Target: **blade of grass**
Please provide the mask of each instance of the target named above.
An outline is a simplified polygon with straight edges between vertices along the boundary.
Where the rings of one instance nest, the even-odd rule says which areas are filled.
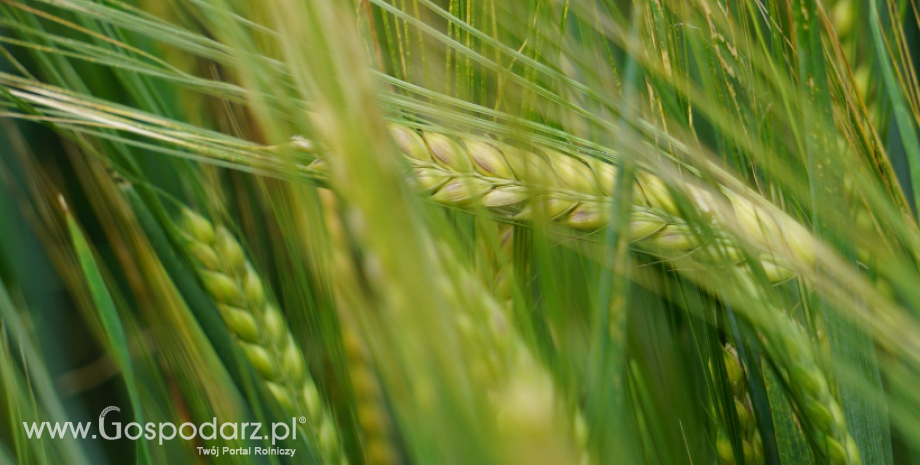
[[[794,415],[786,393],[778,376],[773,372],[773,368],[757,364],[763,366],[763,370],[767,393],[770,403],[773,422],[776,428],[776,442],[782,465],[811,465],[815,463],[809,447]]]
[[[90,246],[76,221],[61,196],[60,202],[67,216],[67,224],[75,250],[83,271],[92,296],[99,312],[101,321],[109,339],[109,344],[122,373],[137,423],[144,425],[143,408],[127,340],[117,309],[95,260]],[[137,462],[142,465],[147,465],[152,463],[146,439],[137,440]]]
[[[26,364],[33,381],[32,385],[48,414],[49,420],[64,423],[68,417],[64,406],[54,387],[54,383],[43,362],[40,352],[28,335],[25,324],[18,314],[5,286],[0,283],[0,316],[7,327],[12,338],[22,352],[22,357]],[[68,436],[64,438],[62,447],[71,464],[80,465],[88,465],[103,462],[101,450],[94,448],[88,451],[80,447],[76,440]],[[88,457],[93,457],[92,462]]]
[[[595,434],[604,434],[594,439],[605,446],[600,449],[605,457],[614,452],[625,463],[639,463],[639,454],[635,447],[639,442],[633,435],[633,416],[629,407],[627,381],[630,372],[627,355],[627,332],[631,282],[628,271],[631,266],[629,246],[629,218],[632,201],[635,165],[628,157],[617,167],[616,178],[621,181],[617,183],[614,201],[609,208],[613,226],[607,229],[605,240],[613,266],[602,271],[599,286],[600,290],[598,302],[595,349],[599,378],[592,385],[602,391],[593,393],[595,407],[587,409],[607,417],[613,416],[604,429],[595,428]],[[631,56],[627,56],[623,97],[624,105],[622,121],[629,122],[637,105],[638,88],[642,78],[641,69]],[[634,38],[639,37],[643,9],[634,3],[632,13]],[[635,137],[629,125],[624,123],[621,138]],[[606,424],[598,418],[594,424]],[[629,147],[629,140],[622,143]]]
[[[894,117],[904,148],[908,162],[914,209],[920,208],[920,137],[911,117],[905,97],[895,79],[890,56],[886,47],[884,35],[882,31],[882,21],[878,8],[878,0],[870,0],[871,17],[870,21],[872,37],[872,41],[876,51],[876,57],[880,67],[885,90],[889,100],[893,107]]]
[[[831,96],[827,85],[823,85],[827,70],[819,23],[817,1],[803,0],[795,16],[799,38],[799,77],[803,92],[811,98],[816,114],[813,123],[805,132],[809,180],[813,213],[812,218],[816,235],[834,246],[845,258],[849,266],[855,268],[855,251],[852,244],[840,237],[833,225],[842,223],[849,210],[840,180],[846,175],[831,160],[830,153],[836,145]],[[863,463],[892,464],[891,441],[887,413],[874,408],[847,382],[839,379],[838,390],[850,433],[857,443]],[[822,294],[816,294],[817,305],[813,307],[824,311],[833,359],[847,361],[881,391],[881,377],[875,357],[875,347],[869,335],[837,312]]]

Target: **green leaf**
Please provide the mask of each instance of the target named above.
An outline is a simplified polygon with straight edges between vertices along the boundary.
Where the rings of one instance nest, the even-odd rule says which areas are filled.
[[[804,435],[799,427],[781,380],[769,366],[764,366],[767,393],[770,403],[776,434],[776,440],[782,464],[787,465],[813,465],[815,462]]]
[[[75,251],[91,294],[96,305],[104,329],[108,338],[110,348],[123,376],[137,423],[144,425],[142,404],[136,381],[132,360],[126,335],[115,304],[108,289],[104,279],[97,265],[91,248],[79,226],[61,197],[61,204],[65,208],[68,227]],[[152,464],[146,439],[142,438],[137,441],[137,460],[140,465]]]
[[[843,238],[835,225],[844,224],[849,214],[849,207],[841,180],[846,177],[839,165],[832,162],[832,152],[836,146],[832,103],[829,88],[821,82],[827,74],[827,65],[821,37],[817,6],[815,0],[801,0],[795,16],[799,35],[799,80],[803,93],[808,96],[814,108],[806,108],[805,117],[814,121],[806,130],[805,137],[812,208],[812,218],[815,234],[840,252],[850,267],[856,269],[855,246]],[[867,399],[842,377],[838,377],[839,395],[849,432],[858,446],[863,463],[892,464],[891,439],[887,412],[871,406]],[[881,392],[881,377],[875,357],[875,348],[871,338],[864,330],[842,315],[823,294],[815,294],[812,298],[818,302],[813,307],[822,311],[824,316],[833,359],[854,367]],[[825,272],[819,264],[819,274]]]

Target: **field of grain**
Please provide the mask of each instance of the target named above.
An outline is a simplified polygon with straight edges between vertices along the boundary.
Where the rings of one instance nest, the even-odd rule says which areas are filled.
[[[216,464],[423,465],[920,465],[920,119],[920,7],[915,0],[0,0],[0,465]]]

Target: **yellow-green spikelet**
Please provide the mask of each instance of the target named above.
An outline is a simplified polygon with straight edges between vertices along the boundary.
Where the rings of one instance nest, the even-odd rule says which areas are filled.
[[[829,464],[836,465],[861,465],[860,452],[855,441],[849,433],[842,408],[832,394],[825,374],[816,362],[816,358],[806,332],[793,320],[776,310],[765,313],[764,317],[770,321],[761,326],[767,331],[765,348],[783,368],[781,375],[787,381],[798,408],[799,417],[808,433],[817,445],[817,452],[826,457]]]
[[[247,259],[241,245],[226,228],[219,226],[215,228],[206,218],[185,208],[180,226],[184,234],[185,248],[204,287],[219,309],[222,318],[256,372],[261,376],[267,389],[286,412],[294,416],[306,415],[309,419],[307,427],[324,464],[347,465],[348,461],[343,453],[336,422],[321,400],[315,384],[307,371],[303,353],[294,339],[284,316],[269,296],[258,274]]]
[[[342,331],[345,354],[348,364],[348,369],[355,401],[355,414],[362,434],[365,461],[367,465],[395,465],[398,461],[398,455],[393,445],[391,434],[392,426],[390,416],[385,407],[382,389],[373,368],[369,353],[357,334],[352,328],[344,325]]]
[[[740,428],[740,434],[745,465],[762,465],[764,461],[763,445],[748,392],[748,387],[743,365],[738,357],[737,353],[731,345],[726,345],[722,355],[726,371],[733,395],[733,404]],[[720,428],[717,443],[717,452],[724,465],[736,465],[734,451],[729,437],[724,428]]]

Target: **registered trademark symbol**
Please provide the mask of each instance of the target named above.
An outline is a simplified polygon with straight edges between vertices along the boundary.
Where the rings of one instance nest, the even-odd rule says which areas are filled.
[[[300,416],[299,419],[299,423],[304,424],[305,424],[307,420],[305,416]]]

